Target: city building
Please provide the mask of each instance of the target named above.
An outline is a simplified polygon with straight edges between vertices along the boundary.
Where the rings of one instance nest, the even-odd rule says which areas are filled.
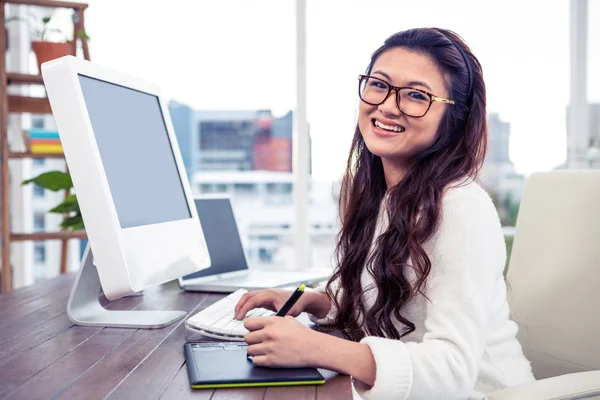
[[[294,231],[295,217],[293,199],[293,177],[291,172],[259,171],[224,171],[197,171],[192,178],[192,190],[197,195],[218,193],[230,198],[248,261],[251,266],[272,265],[283,267],[294,265]],[[332,266],[331,258],[335,245],[335,238],[340,227],[336,202],[332,183],[310,181],[309,186],[309,231],[311,247],[310,265],[317,267]]]
[[[173,101],[169,103],[169,110],[189,179],[195,170],[211,171],[215,170],[232,171],[269,171],[292,172],[292,147],[293,115],[291,111],[281,117],[274,117],[270,110],[236,110],[196,111],[184,104]]]
[[[181,152],[182,159],[186,169],[186,173],[189,181],[191,179],[192,173],[195,166],[194,152],[197,135],[196,131],[195,116],[195,111],[186,105],[171,101],[168,107],[171,120]]]
[[[170,102],[169,107],[171,117],[193,192],[197,195],[208,194],[222,194],[230,197],[250,265],[270,265],[287,266],[294,265],[294,220],[295,216],[293,198],[292,151],[293,113],[289,112],[281,117],[274,117],[270,110],[239,110],[195,111],[185,104]],[[314,182],[309,177],[309,231],[311,247],[311,263],[315,266],[330,265],[336,233],[339,228],[336,198],[333,194],[332,183]]]
[[[600,103],[588,104],[588,130],[582,139],[580,133],[571,131],[571,113],[569,105],[567,108],[567,117],[566,121],[567,129],[567,161],[555,169],[566,169],[578,159],[583,159],[583,163],[578,165],[579,168],[585,167],[590,168],[600,168]],[[577,144],[579,140],[583,140],[586,144],[584,153],[578,156],[576,153]]]
[[[488,116],[488,149],[481,175],[481,180],[484,187],[496,201],[497,208],[503,222],[509,221],[507,212],[502,205],[508,201],[518,203],[521,197],[524,179],[524,176],[517,173],[513,164],[510,158],[510,123],[503,121],[497,113],[490,113]]]

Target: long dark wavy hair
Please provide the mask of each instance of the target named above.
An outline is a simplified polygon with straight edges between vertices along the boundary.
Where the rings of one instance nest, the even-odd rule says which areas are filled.
[[[484,159],[487,147],[486,92],[480,63],[460,37],[451,31],[434,28],[404,30],[392,35],[373,54],[366,72],[368,75],[378,57],[387,50],[400,47],[428,56],[436,63],[444,78],[450,98],[456,101],[455,105],[446,107],[433,144],[427,150],[413,157],[403,179],[394,188],[387,188],[381,158],[368,151],[357,123],[340,192],[339,204],[342,222],[335,253],[337,268],[325,288],[338,310],[335,323],[347,338],[357,341],[368,335],[398,339],[415,331],[415,325],[403,316],[403,309],[412,298],[419,294],[425,296],[424,291],[431,268],[431,262],[423,246],[434,234],[439,224],[443,191],[453,184],[459,185],[471,178],[476,179]],[[362,294],[361,275],[366,265],[379,291],[374,306],[367,311]],[[388,196],[386,210],[389,223],[386,231],[373,242],[379,209],[386,192]],[[400,332],[395,328],[392,316],[405,326]],[[413,269],[415,279],[408,280],[407,271]],[[457,46],[461,47],[470,65],[466,63]],[[469,66],[471,70],[471,90],[469,93]]]

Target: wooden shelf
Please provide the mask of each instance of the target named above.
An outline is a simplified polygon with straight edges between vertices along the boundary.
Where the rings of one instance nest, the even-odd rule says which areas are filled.
[[[74,238],[83,239],[87,237],[84,230],[75,232],[65,231],[22,233],[10,233],[9,160],[13,159],[38,158],[64,158],[64,154],[46,153],[34,154],[29,151],[10,151],[8,140],[8,113],[52,114],[50,103],[46,97],[32,97],[8,94],[7,87],[11,85],[43,85],[43,80],[40,74],[36,75],[6,71],[6,53],[7,37],[5,8],[6,4],[68,9],[73,10],[73,32],[85,31],[84,12],[87,8],[88,4],[75,0],[66,1],[50,0],[0,0],[0,152],[0,242],[1,254],[0,267],[2,275],[1,286],[1,293],[11,292],[12,286],[12,273],[10,251],[10,241],[32,241],[57,240],[61,241],[61,249],[60,272],[64,274],[67,270],[67,246],[68,240]],[[77,48],[77,42],[81,43],[84,59],[90,60],[87,38],[74,36],[73,48]]]
[[[20,152],[9,152],[8,155],[9,158],[33,158],[37,159],[46,158],[55,158],[64,159],[64,154],[60,153],[61,154],[53,153],[42,153]]]
[[[6,76],[7,80],[7,84],[43,84],[43,80],[41,75],[22,74],[18,73],[7,73]]]
[[[67,231],[51,232],[24,233],[11,233],[10,237],[12,241],[32,241],[53,240],[76,239],[86,239],[88,234],[83,230],[78,231],[70,232]]]
[[[52,113],[50,104],[47,98],[43,97],[28,97],[24,96],[8,95],[8,113],[21,113],[44,114],[50,114]]]
[[[62,8],[83,9],[87,8],[88,4],[72,2],[67,2],[52,0],[0,0],[0,4],[6,4],[4,3],[12,4],[31,5],[36,6],[49,7]]]

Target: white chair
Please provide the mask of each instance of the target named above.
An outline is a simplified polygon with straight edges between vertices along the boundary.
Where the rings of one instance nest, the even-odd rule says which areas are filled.
[[[537,381],[489,394],[486,400],[551,399],[600,399],[600,171],[556,171],[532,174],[526,182],[516,226],[516,232],[507,276],[512,317],[519,325],[518,337],[526,356],[531,362]]]

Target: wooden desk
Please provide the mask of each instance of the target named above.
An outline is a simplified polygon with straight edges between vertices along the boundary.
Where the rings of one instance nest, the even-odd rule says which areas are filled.
[[[72,325],[65,312],[67,300],[74,278],[73,274],[60,277],[9,293],[0,295],[0,398],[29,398],[100,399],[106,397],[128,399],[244,399],[352,399],[350,378],[326,372],[327,384],[318,386],[204,390],[190,390],[182,347],[185,341],[183,320],[161,329],[127,329],[84,327]],[[172,283],[145,291],[143,296],[128,297],[110,303],[109,309],[179,309],[194,313],[208,306],[223,296],[212,294],[182,292]]]

